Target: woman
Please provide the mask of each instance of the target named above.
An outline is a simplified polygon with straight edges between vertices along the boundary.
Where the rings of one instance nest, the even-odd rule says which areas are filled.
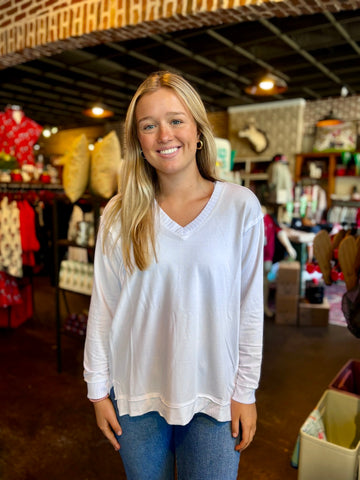
[[[255,391],[258,385],[262,352],[263,305],[262,292],[263,220],[261,209],[256,197],[244,187],[216,181],[215,175],[216,149],[204,106],[197,92],[181,76],[168,72],[158,72],[149,76],[138,89],[129,107],[125,124],[125,157],[119,194],[109,202],[102,217],[94,264],[94,284],[89,314],[84,362],[89,399],[93,402],[98,425],[115,449],[120,451],[128,479],[173,479],[175,458],[178,479],[236,479],[240,452],[252,441],[256,427]]]

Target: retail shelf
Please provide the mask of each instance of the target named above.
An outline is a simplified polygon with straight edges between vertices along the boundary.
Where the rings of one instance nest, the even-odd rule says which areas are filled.
[[[95,248],[94,245],[83,245],[75,242],[75,241],[64,239],[58,239],[57,242],[58,246],[67,247],[72,247],[83,248],[88,250],[92,250]]]
[[[350,200],[344,200],[336,199],[332,198],[332,204],[335,206],[345,207],[354,208],[360,208],[360,200],[354,200],[348,199]]]
[[[0,192],[7,191],[35,190],[55,191],[60,193],[64,192],[62,184],[51,184],[36,182],[0,182]]]
[[[263,181],[267,181],[268,175],[266,171],[272,159],[267,157],[259,157],[241,158],[239,157],[234,160],[234,170],[240,171],[241,180],[244,182],[244,186],[250,187],[251,182]],[[259,169],[261,171],[256,171]]]
[[[296,155],[295,173],[294,177],[295,183],[300,182],[308,184],[320,183],[323,188],[325,189],[327,197],[327,203],[329,206],[333,203],[332,195],[335,194],[336,187],[336,183],[339,179],[348,178],[352,178],[360,185],[360,176],[350,175],[336,175],[336,169],[338,165],[341,165],[341,152],[312,152],[308,153],[300,153]],[[314,162],[317,168],[321,168],[322,173],[320,178],[309,177],[309,173],[310,163]]]
[[[60,267],[61,261],[60,252],[69,247],[73,247],[87,249],[90,262],[95,246],[84,245],[80,245],[74,241],[62,238],[59,238],[59,222],[60,208],[59,204],[64,202],[69,203],[69,199],[63,195],[59,195],[55,197],[53,204],[53,250],[55,282],[55,302],[57,357],[57,366],[58,372],[62,372],[62,344],[61,337],[64,332],[63,325],[63,320],[61,316],[60,297],[62,297],[68,315],[70,311],[67,301],[66,294],[72,294],[90,298],[89,294],[84,293],[61,287],[59,286]],[[94,213],[95,239],[100,216],[100,208],[105,205],[107,201],[101,198],[86,195],[75,202],[80,205],[88,204]]]

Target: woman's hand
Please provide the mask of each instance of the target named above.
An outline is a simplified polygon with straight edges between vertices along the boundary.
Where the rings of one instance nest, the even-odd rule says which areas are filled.
[[[248,447],[252,441],[254,437],[256,429],[257,414],[256,405],[255,403],[251,404],[246,404],[237,402],[232,399],[231,404],[232,435],[235,439],[239,434],[239,427],[241,423],[241,439],[240,443],[236,446],[234,450],[241,451]]]
[[[110,398],[105,399],[94,403],[95,414],[98,426],[105,436],[110,442],[116,451],[120,450],[120,445],[115,436],[114,432],[119,436],[123,433],[117,419],[116,413]]]

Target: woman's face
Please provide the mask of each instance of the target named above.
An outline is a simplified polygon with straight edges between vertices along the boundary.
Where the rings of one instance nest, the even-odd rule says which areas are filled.
[[[171,88],[162,87],[157,91],[145,94],[138,101],[135,112],[138,138],[145,158],[155,169],[159,175],[173,175],[196,168],[196,150],[199,137],[195,120],[187,107]]]

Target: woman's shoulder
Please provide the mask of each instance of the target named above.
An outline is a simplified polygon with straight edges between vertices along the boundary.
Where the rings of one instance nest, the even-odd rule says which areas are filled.
[[[248,228],[263,220],[263,216],[260,203],[256,195],[248,188],[240,185],[227,182],[223,182],[222,188],[223,194],[222,198],[224,211],[224,214],[229,215],[233,214],[237,219],[242,221],[247,228]]]
[[[258,199],[256,195],[247,187],[229,182],[221,182],[223,191],[225,195],[230,197],[234,201],[238,201],[242,203],[247,204],[250,202],[253,206],[257,205],[260,209],[260,204]]]

